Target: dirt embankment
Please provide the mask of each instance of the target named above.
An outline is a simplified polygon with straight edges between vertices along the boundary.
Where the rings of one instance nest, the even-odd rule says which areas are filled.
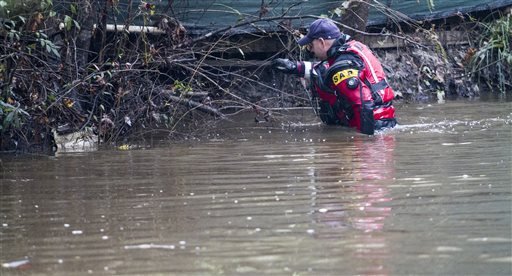
[[[246,57],[248,44],[241,40],[236,42],[223,36],[215,40],[195,44],[191,48],[177,50],[171,47],[168,35],[156,37],[151,46],[130,48],[131,40],[126,40],[121,48],[128,52],[119,62],[101,62],[96,60],[82,67],[73,62],[75,55],[61,54],[59,59],[47,53],[47,48],[38,49],[37,54],[23,51],[22,43],[28,43],[24,39],[2,48],[13,57],[12,62],[3,64],[4,72],[9,72],[11,77],[0,79],[6,88],[0,100],[2,128],[0,134],[0,151],[39,151],[53,147],[56,141],[54,132],[62,135],[90,130],[102,144],[113,145],[151,135],[156,132],[164,133],[170,137],[187,137],[205,129],[213,119],[244,109],[254,109],[256,120],[271,120],[271,108],[311,106],[308,94],[297,77],[274,72],[269,65],[274,57],[298,58],[300,54],[291,33],[282,35],[261,35],[274,41],[261,40],[260,44],[274,44],[279,46],[258,59]],[[444,35],[425,31],[422,37],[404,35],[392,44],[382,47],[371,47],[387,43],[385,38],[367,44],[375,51],[387,72],[389,82],[394,89],[398,100],[420,101],[458,97],[477,97],[489,90],[510,91],[512,55],[509,47],[499,48],[501,42],[509,42],[512,20],[508,16],[498,24],[495,32],[482,40],[477,32],[470,34],[460,31],[466,39],[449,43],[438,38]],[[62,47],[65,40],[58,40],[55,45],[72,52],[80,52],[77,47]],[[148,43],[142,35],[132,39],[144,45]],[[237,61],[228,54],[229,50],[239,54]],[[493,53],[492,42],[501,50]],[[488,62],[475,67],[475,60]],[[139,60],[140,55],[146,57],[144,61]]]
[[[471,51],[471,47],[463,46],[446,47],[446,58],[439,52],[434,49],[405,48],[395,49],[377,50],[376,53],[380,58],[388,74],[388,79],[395,92],[398,99],[405,99],[411,101],[422,101],[448,97],[450,98],[459,97],[479,97],[481,92],[487,90],[486,86],[473,78],[467,73],[468,59],[468,55]]]
[[[456,45],[443,48],[442,52],[433,47],[414,47],[378,48],[373,50],[381,62],[387,74],[388,81],[395,91],[396,100],[402,100],[408,102],[429,101],[441,99],[453,99],[458,97],[467,98],[478,98],[483,93],[490,93],[489,83],[481,82],[469,73],[469,61],[470,55],[473,50],[469,45]],[[238,92],[240,96],[245,98],[264,107],[290,107],[305,106],[310,105],[306,92],[298,78],[272,71],[271,66],[267,66],[258,73],[258,79],[274,89],[266,89],[262,86],[253,86],[249,84],[244,85]]]

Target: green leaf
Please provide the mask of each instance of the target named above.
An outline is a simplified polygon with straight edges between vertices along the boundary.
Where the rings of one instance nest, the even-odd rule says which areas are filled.
[[[59,53],[55,47],[52,47],[51,50],[54,55],[60,58],[60,54]]]
[[[16,129],[19,129],[21,126],[21,121],[19,117],[20,116],[14,116],[13,120],[13,124]]]
[[[18,113],[20,113],[25,116],[30,117],[30,114],[24,110],[22,109],[18,109]]]
[[[73,15],[77,14],[77,10],[75,5],[73,4],[70,5],[70,9],[72,13],[73,14],[75,14]]]
[[[15,107],[12,105],[3,101],[2,99],[0,102],[0,105],[6,109],[6,110],[10,109],[14,109]]]
[[[5,118],[3,122],[3,126],[6,128],[8,128],[12,121],[14,117],[14,111],[13,111],[9,113],[8,114]]]
[[[78,22],[75,20],[73,20],[75,26],[79,31],[81,28],[79,22]]]
[[[41,4],[40,5],[43,10],[44,10],[48,8],[52,7],[53,4],[52,0],[44,0],[46,1],[41,1]]]
[[[73,20],[70,16],[66,15],[64,19],[64,24],[67,31],[70,31],[71,29]]]

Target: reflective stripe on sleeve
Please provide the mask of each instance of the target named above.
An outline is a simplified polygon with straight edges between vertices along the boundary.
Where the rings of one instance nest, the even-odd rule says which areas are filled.
[[[306,80],[310,80],[311,72],[310,72],[312,68],[312,62],[309,62],[305,61],[304,64],[305,70],[304,77]]]

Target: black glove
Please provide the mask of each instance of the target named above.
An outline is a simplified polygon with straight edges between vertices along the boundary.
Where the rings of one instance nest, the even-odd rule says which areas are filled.
[[[302,62],[297,62],[286,59],[279,58],[272,61],[272,67],[276,70],[283,72],[283,73],[292,74],[296,75],[300,77],[304,77],[305,69],[304,63]]]

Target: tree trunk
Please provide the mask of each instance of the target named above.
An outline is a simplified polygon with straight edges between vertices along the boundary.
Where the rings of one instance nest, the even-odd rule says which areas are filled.
[[[362,31],[362,32],[366,31],[366,27],[368,18],[369,8],[370,7],[368,4],[371,0],[349,0],[348,7],[345,14],[342,15],[341,23],[350,27],[356,30],[354,31],[346,28],[342,28],[341,31],[364,43],[364,36],[358,32],[357,31]]]

